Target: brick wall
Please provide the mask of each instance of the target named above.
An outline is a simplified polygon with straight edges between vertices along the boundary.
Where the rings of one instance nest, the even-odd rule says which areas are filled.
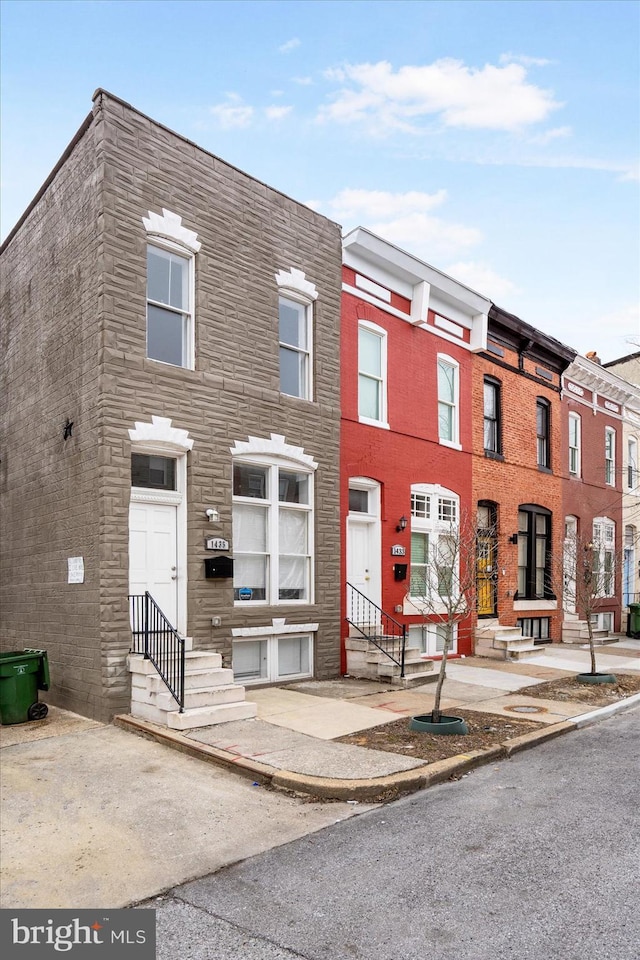
[[[2,442],[0,473],[2,516],[1,561],[1,636],[3,649],[42,647],[48,650],[53,688],[47,699],[87,715],[102,715],[102,670],[100,646],[99,485],[100,426],[99,407],[99,358],[101,339],[99,288],[100,257],[99,174],[95,151],[95,127],[89,127],[14,235],[9,237],[1,255],[3,284],[0,359],[6,392],[2,409]],[[67,557],[84,557],[85,583],[68,584]],[[74,422],[71,438],[63,439],[63,428],[68,417]]]
[[[138,420],[149,421],[152,415],[168,417],[196,441],[188,460],[188,631],[198,649],[216,649],[230,661],[232,628],[271,624],[271,617],[286,617],[288,623],[317,622],[316,676],[331,676],[339,673],[339,508],[338,499],[340,227],[201,150],[109,96],[100,96],[95,104],[103,130],[105,249],[104,450],[106,479],[102,566],[110,572],[103,596],[103,617],[110,617],[109,655],[117,662],[129,645],[126,604],[131,446],[127,430]],[[205,580],[203,537],[215,534],[231,540],[231,446],[251,436],[268,438],[271,433],[283,434],[287,442],[301,447],[319,463],[316,475],[316,604],[309,606],[233,608],[232,582]],[[141,218],[164,207],[181,216],[184,225],[197,233],[202,246],[196,258],[196,369],[192,371],[146,360],[146,232]],[[278,291],[274,274],[300,268],[319,291],[315,306],[314,403],[287,397],[279,392]],[[221,522],[213,529],[204,516],[206,508],[213,505],[220,511]],[[222,616],[222,627],[212,628],[211,616]]]
[[[487,500],[497,504],[498,523],[497,588],[498,616],[503,625],[513,625],[522,617],[551,617],[551,639],[560,640],[561,610],[561,560],[564,531],[562,501],[562,419],[558,373],[525,356],[521,370],[517,352],[503,344],[503,355],[499,362],[492,360],[488,354],[479,354],[475,359],[473,377],[473,501]],[[515,610],[513,606],[517,588],[518,546],[509,542],[509,537],[518,532],[518,510],[520,504],[536,504],[552,512],[552,569],[553,591],[558,597],[558,610]],[[502,404],[502,458],[498,460],[485,456],[483,431],[484,415],[483,385],[485,376],[490,376],[501,382]],[[550,402],[551,448],[551,473],[537,466],[536,403],[538,396]],[[544,369],[548,379],[537,372],[539,368]]]

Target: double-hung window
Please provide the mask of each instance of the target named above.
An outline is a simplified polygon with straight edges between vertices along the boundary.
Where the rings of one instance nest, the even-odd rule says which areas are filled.
[[[311,473],[275,463],[254,463],[236,461],[233,467],[234,598],[236,602],[277,604],[290,603],[309,603],[311,599],[313,477]]]
[[[495,455],[501,454],[501,386],[499,381],[491,377],[484,377],[484,394],[483,398],[484,408],[484,449],[486,454]]]
[[[439,356],[437,363],[438,411],[438,436],[441,443],[457,446],[459,442],[459,368],[457,362],[445,356]]]
[[[528,504],[520,506],[518,516],[518,599],[543,599],[552,597],[550,578],[551,513],[543,507]]]
[[[411,487],[411,552],[409,597],[418,600],[427,600],[430,607],[441,598],[449,597],[456,588],[458,560],[457,542],[459,499],[453,492],[433,485],[417,484]]]
[[[615,448],[616,432],[613,428],[605,427],[605,484],[615,486]]]
[[[148,243],[147,252],[147,358],[182,367],[193,368],[193,257],[185,255],[167,247]]]
[[[568,422],[569,432],[569,473],[573,476],[580,476],[581,470],[581,418],[578,414],[570,413]]]
[[[386,426],[387,416],[386,377],[386,331],[370,323],[361,323],[358,334],[358,407],[359,419],[366,423]]]
[[[550,405],[549,401],[543,398],[539,397],[536,402],[536,424],[537,446],[537,461],[538,467],[547,470],[551,470],[550,429]]]
[[[597,597],[613,597],[615,587],[615,523],[607,517],[594,518],[593,526],[593,595]]]
[[[304,399],[311,399],[311,372],[312,304],[303,303],[281,295],[279,299],[279,347],[280,369],[280,391],[287,395]]]

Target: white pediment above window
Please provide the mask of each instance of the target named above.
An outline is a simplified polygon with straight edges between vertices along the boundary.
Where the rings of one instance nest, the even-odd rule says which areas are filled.
[[[188,431],[173,427],[171,419],[156,416],[152,416],[151,423],[135,422],[135,428],[128,431],[131,442],[140,448],[146,447],[169,452],[183,453],[191,450],[195,441],[188,436]]]
[[[181,217],[163,207],[162,216],[150,210],[148,218],[143,218],[143,223],[148,234],[175,241],[195,254],[200,250],[201,244],[197,239],[197,233],[183,226]]]
[[[276,282],[281,293],[288,291],[304,298],[309,301],[314,301],[318,298],[318,293],[314,284],[306,279],[304,272],[294,268],[287,272],[280,270],[275,276]]]
[[[283,435],[271,434],[270,439],[249,436],[248,441],[238,441],[230,450],[233,457],[265,457],[272,458],[277,457],[306,466],[307,468],[315,471],[318,465],[310,455],[304,453],[304,449],[287,443]]]

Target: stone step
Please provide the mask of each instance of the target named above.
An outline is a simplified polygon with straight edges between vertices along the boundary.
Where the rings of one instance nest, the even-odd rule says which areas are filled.
[[[243,719],[254,719],[257,715],[257,704],[245,701],[240,703],[231,703],[191,709],[187,709],[182,713],[176,711],[166,714],[166,722],[169,728],[179,730],[193,729]]]
[[[432,673],[434,669],[434,661],[416,657],[418,658],[405,659],[405,678],[426,675]],[[396,678],[400,679],[400,666],[389,660],[378,663],[378,676],[389,678]]]
[[[233,703],[243,701],[245,697],[245,688],[241,685],[229,684],[212,689],[208,688],[185,690],[185,708],[192,708],[210,706],[226,703]],[[159,688],[150,689],[148,685],[140,686],[132,684],[131,693],[131,701],[150,704],[166,712],[176,710],[176,701],[164,684]]]
[[[499,638],[502,639],[518,639],[522,637],[522,632],[519,627],[511,626],[498,626],[487,629],[478,629],[475,633],[476,638],[491,640]]]
[[[494,637],[493,646],[497,648],[505,648],[511,651],[530,649],[534,649],[535,645],[533,638],[527,637],[523,637],[521,633],[519,636],[506,638],[501,636]]]
[[[218,669],[222,667],[222,656],[218,653],[211,651],[189,651],[185,653],[185,672],[198,671],[202,669]]]
[[[367,661],[370,663],[380,663],[389,662],[390,660],[389,656],[383,651],[373,645],[366,651]],[[420,652],[419,648],[413,648],[405,647],[405,662],[410,659],[416,659],[420,657]],[[399,651],[395,651],[394,654],[399,660],[400,656]]]

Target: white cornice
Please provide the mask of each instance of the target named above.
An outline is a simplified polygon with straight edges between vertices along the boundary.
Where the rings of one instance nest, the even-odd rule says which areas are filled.
[[[307,280],[303,271],[292,267],[288,272],[281,270],[275,275],[275,279],[278,286],[281,291],[290,291],[295,294],[301,295],[306,301],[315,301],[318,296],[317,289],[313,283]]]
[[[138,448],[145,447],[167,451],[183,453],[191,450],[194,444],[194,440],[189,438],[188,431],[173,427],[171,419],[152,415],[151,423],[135,422],[135,428],[128,431],[130,439]]]
[[[304,449],[287,443],[283,435],[271,434],[270,439],[249,436],[248,441],[239,441],[229,450],[234,457],[244,456],[249,457],[256,456],[272,458],[277,457],[301,464],[310,469],[315,471],[318,465],[310,455],[304,453]]]
[[[631,384],[593,362],[581,356],[576,356],[573,362],[568,366],[563,375],[563,384],[566,390],[567,382],[572,382],[589,390],[601,397],[609,399],[623,406],[630,404],[635,407],[640,403],[640,388]]]

